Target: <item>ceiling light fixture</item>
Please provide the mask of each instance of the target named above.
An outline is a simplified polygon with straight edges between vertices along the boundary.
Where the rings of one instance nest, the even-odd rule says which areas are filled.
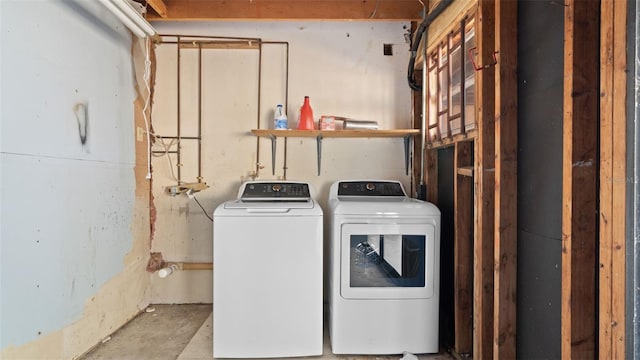
[[[144,38],[148,36],[155,36],[157,33],[153,27],[142,16],[138,11],[125,0],[99,0],[103,5],[117,17],[130,30],[137,36],[141,38]]]

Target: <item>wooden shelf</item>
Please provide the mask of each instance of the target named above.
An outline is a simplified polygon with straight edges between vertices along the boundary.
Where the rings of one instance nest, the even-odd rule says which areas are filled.
[[[267,137],[311,137],[316,138],[319,136],[323,138],[380,138],[397,137],[414,136],[420,134],[420,130],[418,129],[375,130],[295,130],[291,129],[285,130],[254,129],[250,132],[256,136]]]
[[[321,167],[322,139],[327,138],[404,138],[405,171],[408,175],[411,143],[413,136],[420,134],[421,130],[417,129],[376,130],[291,130],[254,129],[250,132],[257,137],[267,137],[271,139],[272,147],[272,174],[275,174],[275,164],[276,142],[278,137],[298,137],[315,138],[317,142],[317,163],[318,175],[320,175]]]

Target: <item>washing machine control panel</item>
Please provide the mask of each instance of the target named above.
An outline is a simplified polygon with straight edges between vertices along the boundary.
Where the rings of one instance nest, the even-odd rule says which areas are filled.
[[[406,195],[400,183],[399,182],[375,181],[346,181],[344,182],[340,182],[338,186],[338,196],[370,196],[381,197],[379,196],[388,197],[405,197]]]
[[[267,201],[276,201],[281,200],[296,201],[304,201],[310,199],[310,194],[309,185],[305,183],[275,182],[258,182],[246,184],[241,196],[241,199],[251,201],[251,200],[258,201],[262,200]]]

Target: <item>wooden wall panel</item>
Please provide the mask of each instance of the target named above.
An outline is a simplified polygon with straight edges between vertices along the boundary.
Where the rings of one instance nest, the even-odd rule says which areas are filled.
[[[563,210],[562,229],[561,352],[563,359],[586,358],[595,358],[595,307],[597,226],[596,228],[597,196],[598,72],[598,44],[591,40],[598,37],[598,23],[599,3],[595,2],[568,0],[565,9],[564,90],[563,145]]]
[[[499,53],[496,67],[495,96],[495,151],[496,155],[495,174],[495,208],[494,279],[494,358],[505,359],[516,359],[516,305],[517,219],[517,50],[517,1],[497,1],[495,9],[496,49]]]
[[[476,94],[478,135],[476,139],[475,150],[475,174],[474,178],[475,194],[475,237],[473,255],[474,259],[473,310],[473,356],[477,359],[491,359],[493,355],[493,293],[494,289],[493,280],[494,243],[495,175],[495,119],[495,67],[489,67],[476,73]],[[480,58],[479,65],[489,64],[495,49],[495,2],[491,0],[479,0],[477,23],[477,48]]]
[[[625,327],[625,272],[626,268],[625,249],[626,225],[625,221],[626,185],[626,91],[627,68],[626,47],[627,15],[627,2],[609,0],[601,2],[601,28],[600,69],[601,76],[600,93],[600,119],[601,123],[600,134],[600,214],[599,223],[600,227],[599,262],[599,326],[598,342],[600,359],[625,359]]]

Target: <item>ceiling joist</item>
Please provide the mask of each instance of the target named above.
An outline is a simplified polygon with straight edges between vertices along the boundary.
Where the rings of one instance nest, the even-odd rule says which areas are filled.
[[[261,21],[286,20],[332,20],[336,21],[353,20],[381,20],[414,21],[420,20],[423,7],[420,1],[416,0],[309,0],[301,1],[279,0],[146,0],[150,8],[148,14],[148,20],[152,21],[209,20]]]
[[[156,14],[162,18],[166,18],[167,16],[167,7],[163,0],[147,0],[148,5],[156,12]]]

